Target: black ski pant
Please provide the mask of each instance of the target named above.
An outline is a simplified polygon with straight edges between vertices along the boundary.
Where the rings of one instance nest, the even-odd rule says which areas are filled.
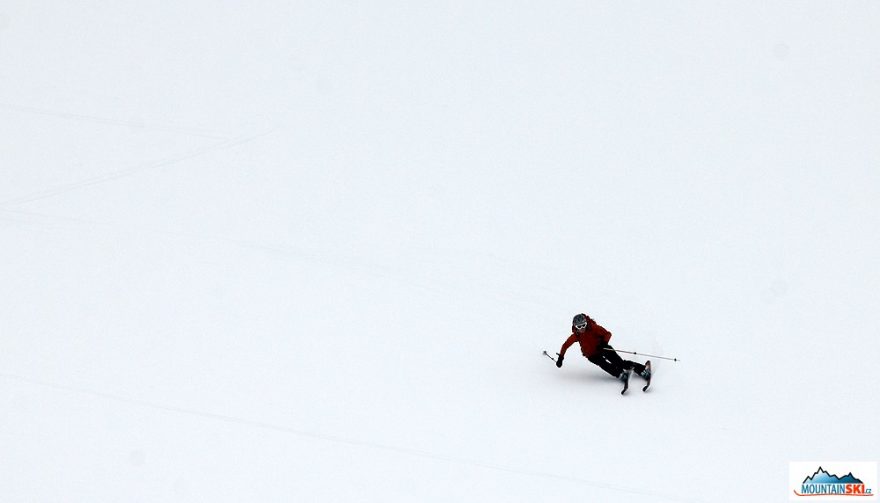
[[[604,345],[599,348],[599,353],[587,359],[601,368],[614,377],[618,377],[624,369],[632,369],[635,373],[640,374],[644,371],[645,367],[639,363],[627,360],[623,360],[616,352],[611,350],[611,346]]]

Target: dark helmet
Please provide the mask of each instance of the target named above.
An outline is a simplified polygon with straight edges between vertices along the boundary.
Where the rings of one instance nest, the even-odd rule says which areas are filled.
[[[575,315],[572,322],[572,326],[576,328],[581,329],[586,328],[588,324],[588,319],[586,315],[582,313]]]

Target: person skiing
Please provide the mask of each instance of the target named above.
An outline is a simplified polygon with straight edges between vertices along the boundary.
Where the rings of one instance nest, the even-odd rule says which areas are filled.
[[[574,316],[572,323],[572,333],[562,345],[556,364],[558,368],[562,367],[565,353],[575,342],[579,343],[583,355],[592,363],[598,366],[614,377],[622,381],[624,385],[623,394],[627,389],[630,375],[634,370],[650,384],[651,372],[651,364],[648,360],[644,365],[636,362],[622,359],[609,344],[612,334],[585,314],[581,313]]]

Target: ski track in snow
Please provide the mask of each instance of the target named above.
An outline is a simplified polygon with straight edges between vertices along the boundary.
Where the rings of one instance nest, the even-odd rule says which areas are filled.
[[[44,109],[30,106],[7,103],[0,103],[0,109],[11,111],[52,117],[81,122],[125,127],[138,130],[166,132],[215,140],[232,140],[232,139],[214,132],[204,131],[199,129],[166,125],[160,125],[130,120],[123,120],[57,110]]]
[[[83,188],[115,181],[145,172],[166,167],[199,157],[214,152],[239,146],[266,136],[272,133],[272,130],[258,134],[246,135],[197,148],[183,154],[134,167],[115,171],[58,186],[35,191],[31,193],[8,199],[0,202],[0,208],[25,204],[57,196]]]
[[[329,267],[355,271],[378,278],[383,278],[427,292],[450,295],[454,298],[461,293],[461,289],[451,282],[437,281],[419,281],[412,276],[400,273],[398,269],[390,265],[368,261],[353,255],[341,254],[333,250],[300,248],[251,240],[238,239],[230,237],[136,226],[118,222],[93,220],[3,207],[0,202],[0,213],[28,218],[28,220],[16,219],[7,219],[29,225],[44,225],[49,221],[53,227],[64,226],[68,228],[85,226],[98,227],[104,230],[122,233],[145,233],[161,236],[193,240],[259,251],[277,258],[289,260],[301,260]],[[493,300],[516,309],[527,310],[536,316],[545,315],[551,304],[543,303],[536,304],[534,299],[523,301],[514,300],[509,297],[516,293],[523,299],[528,299],[528,289],[520,292],[508,292],[504,295],[490,294],[481,289],[480,294],[487,300]],[[541,285],[545,291],[558,295],[562,293],[548,285]],[[555,321],[548,318],[548,322]]]
[[[693,503],[707,501],[700,499],[693,499],[651,491],[636,490],[631,488],[574,477],[522,469],[483,462],[469,459],[452,457],[403,447],[301,430],[296,428],[238,417],[155,403],[121,396],[90,389],[80,388],[35,380],[27,377],[0,372],[0,378],[12,382],[94,397],[119,404],[124,404],[167,412],[234,424],[243,427],[267,430],[279,433],[311,438],[336,444],[387,451],[402,455],[430,459],[463,466],[543,479],[572,482],[618,493],[653,497],[672,502]]]

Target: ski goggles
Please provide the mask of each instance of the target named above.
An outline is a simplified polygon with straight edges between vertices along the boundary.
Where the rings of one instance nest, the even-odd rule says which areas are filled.
[[[585,321],[585,322],[577,324],[575,326],[576,329],[582,330],[586,328],[588,324],[589,323]]]

